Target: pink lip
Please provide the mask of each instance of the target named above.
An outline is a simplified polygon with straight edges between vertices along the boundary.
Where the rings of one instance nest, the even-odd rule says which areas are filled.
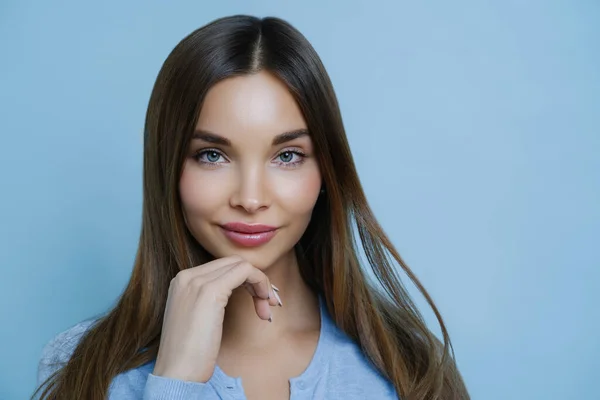
[[[220,226],[222,229],[226,237],[236,244],[246,247],[252,247],[261,245],[267,243],[274,237],[277,232],[277,228],[272,226],[257,224],[248,224],[236,222],[234,223],[228,223]]]

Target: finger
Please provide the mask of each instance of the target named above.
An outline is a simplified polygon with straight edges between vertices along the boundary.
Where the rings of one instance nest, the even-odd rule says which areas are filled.
[[[247,288],[252,296],[256,312],[259,318],[272,321],[272,314],[270,308],[270,299],[261,298],[255,291],[261,286],[260,281],[266,288],[268,279],[264,273],[247,263],[244,265],[238,264],[214,271],[207,275],[196,278],[195,284],[202,286],[204,285],[213,287],[219,293],[226,292],[229,296],[232,291],[239,287]],[[268,290],[263,292],[262,296],[268,296],[263,293],[268,293]],[[214,279],[206,281],[209,277]]]
[[[268,307],[281,305],[280,299],[277,293],[273,290],[268,278],[265,274],[266,279],[266,283],[267,293],[268,298],[265,301],[264,296],[264,293],[258,295],[259,291],[264,288],[264,283],[262,280],[258,282],[253,282],[249,279],[246,283],[257,295],[252,297],[256,299],[260,299],[264,300],[263,302],[259,302],[255,301],[255,307],[258,314],[262,308],[257,307],[257,304],[264,304],[264,309],[265,311]]]
[[[207,274],[196,277],[190,281],[190,286],[199,287],[214,285],[221,286],[220,292],[226,292],[226,296],[230,296],[232,291],[236,288],[230,288],[228,285],[224,286],[219,282],[226,278],[222,277],[228,272],[237,267],[237,264],[232,266],[229,266],[218,269]],[[272,321],[272,315],[270,309],[270,299],[262,299],[256,295],[254,287],[249,282],[245,282],[240,286],[248,291],[252,298],[254,303],[255,310],[259,318]]]
[[[218,268],[212,268],[214,270],[195,277],[190,281],[195,287],[200,287],[212,281],[216,281],[222,277],[232,272],[232,270],[237,269],[237,274],[241,277],[245,275],[258,273],[254,280],[260,279],[260,282],[253,282],[245,281],[239,286],[243,286],[248,291],[251,296],[266,300],[271,305],[277,305],[278,301],[273,290],[262,290],[260,289],[271,287],[265,274],[245,261],[241,261],[245,264],[241,266],[239,262],[229,265],[222,265]],[[237,287],[227,287],[232,292]],[[262,282],[266,279],[266,283]]]
[[[194,272],[194,276],[201,276],[209,274],[225,267],[232,266],[244,261],[241,256],[233,255],[235,256],[230,256],[211,261],[211,262],[197,266],[193,268]]]
[[[283,304],[280,297],[279,292],[278,294],[279,290],[273,285],[270,286],[272,286],[274,290],[272,292],[277,301],[279,306],[282,307],[283,305]]]
[[[273,290],[269,281],[267,277],[267,282],[268,298],[266,299],[267,303],[271,306],[276,306],[280,304],[280,300],[278,297],[277,293]],[[249,283],[247,284],[253,288],[256,293],[257,289],[258,286],[262,287],[262,282],[258,282],[260,283]],[[258,296],[256,297],[265,299],[264,298],[263,296]]]
[[[267,300],[261,299],[257,297],[253,297],[253,299],[255,310],[257,314],[260,318],[264,320],[269,320],[267,321],[272,322],[273,318],[272,313],[271,306]]]
[[[212,268],[213,270],[199,275],[192,278],[190,281],[191,284],[196,287],[201,287],[213,281],[217,280],[226,273],[236,267],[238,263],[227,265],[221,265],[216,268]],[[243,286],[252,287],[248,284],[244,284]],[[230,291],[234,291],[235,287],[230,289]],[[251,291],[254,291],[253,287]]]
[[[267,299],[268,305],[273,306],[279,305],[280,301],[272,286],[268,277],[260,270],[252,266],[250,267],[254,270],[249,274],[245,283],[256,293],[256,297],[262,299]],[[239,265],[240,268],[244,268],[247,266]]]
[[[228,297],[233,290],[241,286],[246,287],[253,299],[256,313],[260,319],[272,321],[272,313],[270,307],[280,304],[267,276],[260,270],[256,268],[246,261],[243,262],[227,266],[204,275],[198,277],[194,279],[194,285],[200,287],[204,285],[214,285],[218,292],[226,292]]]
[[[208,263],[180,271],[172,281],[175,281],[181,284],[185,285],[193,280],[198,277],[209,274],[221,268],[240,262],[241,257],[237,256],[231,256],[211,261]]]
[[[251,284],[247,283],[244,283],[244,287],[250,294],[254,299],[255,301],[255,307],[258,311],[257,304],[261,304],[256,300],[262,300],[262,301],[267,303],[269,307],[274,306],[272,299],[275,298],[276,302],[277,305],[281,307],[283,305],[279,296],[277,292],[273,290],[271,294],[271,298],[267,300],[261,299],[256,294],[254,288]]]
[[[257,297],[257,295],[252,286],[253,285],[247,284],[249,283],[244,283],[244,288],[249,292],[251,296],[256,297]]]
[[[277,298],[273,295],[273,291],[268,278],[263,272],[246,261],[245,261],[228,268],[219,278],[215,278],[220,281],[220,284],[232,290],[244,284],[249,284],[257,295],[255,297],[268,300],[269,304],[274,306],[278,304]]]

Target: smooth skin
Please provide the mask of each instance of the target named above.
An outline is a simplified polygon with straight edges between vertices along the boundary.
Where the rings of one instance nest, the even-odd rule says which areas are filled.
[[[250,399],[289,399],[289,379],[301,374],[309,364],[317,345],[320,323],[318,300],[301,278],[294,249],[308,225],[321,188],[321,176],[309,134],[291,135],[285,142],[273,143],[283,134],[308,128],[300,110],[284,84],[268,72],[262,71],[256,74],[225,79],[209,89],[202,108],[180,181],[180,198],[187,227],[196,239],[216,260],[181,272],[171,281],[157,360],[153,375],[203,383],[209,380],[217,364],[230,376],[241,377],[246,396]],[[233,222],[275,226],[278,232],[269,242],[255,247],[243,247],[231,241],[224,234],[221,225]],[[271,285],[276,285],[283,307]]]

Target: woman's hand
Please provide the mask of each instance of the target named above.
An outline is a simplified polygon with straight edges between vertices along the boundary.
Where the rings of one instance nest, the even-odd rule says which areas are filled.
[[[243,285],[253,297],[256,313],[260,319],[271,320],[271,306],[281,304],[279,297],[272,287],[266,274],[238,256],[232,256],[215,260],[202,265],[179,272],[170,284],[166,306],[159,349],[153,375],[162,376],[192,382],[207,382],[213,374],[221,342],[225,308],[234,289]]]

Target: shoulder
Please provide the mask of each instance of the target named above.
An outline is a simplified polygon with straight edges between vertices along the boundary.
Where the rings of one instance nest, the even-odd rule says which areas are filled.
[[[42,383],[54,372],[62,367],[68,362],[79,342],[84,335],[94,324],[98,320],[94,319],[90,319],[80,322],[57,334],[46,343],[42,350],[38,366],[38,385]]]
[[[66,365],[73,354],[77,346],[86,333],[100,320],[96,318],[83,321],[54,336],[43,348],[38,367],[37,384],[39,386],[43,384],[52,374]],[[137,368],[126,371],[114,377],[109,388],[109,398],[141,398],[143,393],[144,386],[149,374],[152,370],[152,363],[148,363]]]
[[[339,395],[346,395],[346,398],[353,398],[357,395],[361,398],[384,399],[398,399],[396,391],[391,381],[381,374],[371,361],[367,357],[358,344],[339,329],[335,328],[332,336],[333,342],[333,351],[329,363],[329,376],[335,388],[331,388]]]

